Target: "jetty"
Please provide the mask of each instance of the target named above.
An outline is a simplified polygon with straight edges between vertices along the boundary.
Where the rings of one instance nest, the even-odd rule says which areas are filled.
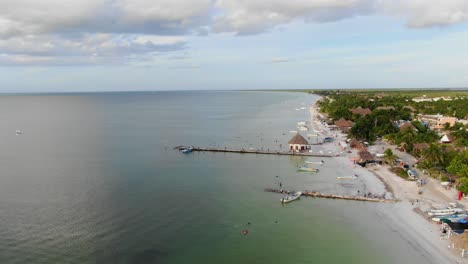
[[[246,149],[218,148],[195,147],[191,147],[192,151],[203,152],[218,152],[231,153],[250,154],[254,154],[277,155],[299,156],[312,157],[326,157],[330,158],[339,156],[339,154],[314,153],[310,152],[288,151],[275,151],[271,150],[253,149]],[[189,147],[183,146],[177,146],[173,148],[181,151]]]
[[[371,202],[390,203],[394,203],[400,201],[398,200],[392,199],[388,199],[376,197],[364,196],[349,196],[345,195],[327,194],[323,194],[319,192],[311,191],[303,191],[301,195],[306,196],[320,198],[336,199],[345,200],[362,201]],[[294,193],[294,192],[281,189],[267,188],[264,191],[269,192],[285,194]]]

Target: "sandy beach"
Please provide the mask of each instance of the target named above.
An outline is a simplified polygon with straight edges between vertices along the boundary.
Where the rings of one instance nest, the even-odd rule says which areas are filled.
[[[448,248],[449,242],[440,238],[440,225],[429,221],[423,213],[431,207],[447,205],[448,202],[456,202],[456,190],[445,190],[435,179],[427,179],[428,183],[422,188],[422,194],[418,194],[419,188],[415,182],[406,181],[389,171],[389,167],[385,165],[369,165],[365,168],[358,165],[352,165],[351,159],[357,156],[357,152],[354,148],[350,154],[341,150],[338,142],[347,140],[346,134],[336,131],[332,131],[318,120],[317,116],[322,115],[316,106],[310,106],[311,128],[317,131],[324,137],[334,137],[334,143],[327,143],[320,146],[321,151],[334,152],[341,152],[340,156],[333,159],[340,165],[336,167],[336,176],[348,176],[352,174],[358,175],[356,181],[360,183],[354,185],[358,188],[353,190],[357,194],[370,193],[390,199],[399,199],[397,203],[390,205],[379,205],[375,213],[381,223],[389,227],[409,244],[412,250],[416,251],[430,263],[468,263],[467,258],[462,258],[461,253]],[[369,152],[382,152],[382,148],[392,148],[385,142],[369,147]],[[393,147],[395,155],[402,154]],[[466,201],[461,201],[462,205],[466,205]]]

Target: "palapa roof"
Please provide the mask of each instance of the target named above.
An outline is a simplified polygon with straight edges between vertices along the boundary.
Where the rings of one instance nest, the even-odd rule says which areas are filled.
[[[307,145],[309,144],[307,140],[301,135],[298,132],[288,143],[288,144],[301,145]]]
[[[354,114],[359,114],[364,116],[372,113],[372,111],[368,108],[363,108],[359,107],[357,108],[351,109],[347,109],[350,111]]]
[[[418,150],[420,151],[428,148],[430,146],[426,143],[417,143],[413,145],[413,149]]]
[[[412,123],[408,122],[406,123],[405,123],[399,127],[401,131],[403,131],[407,129],[417,130],[417,129]]]
[[[340,119],[334,122],[337,127],[352,127],[354,123],[352,121],[346,120],[343,118]]]
[[[372,154],[368,151],[366,150],[368,149],[363,149],[359,151],[358,154],[360,158],[360,160],[365,161],[369,161],[374,160],[374,158]]]

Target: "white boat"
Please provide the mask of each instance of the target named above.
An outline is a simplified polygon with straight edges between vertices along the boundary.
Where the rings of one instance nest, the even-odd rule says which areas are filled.
[[[183,153],[187,154],[192,152],[193,150],[193,148],[191,147],[189,147],[184,149],[183,148],[182,153]]]
[[[318,172],[319,170],[315,168],[311,168],[306,166],[303,166],[298,168],[299,171],[314,172]]]
[[[357,175],[355,173],[354,175],[348,176],[338,176],[337,179],[348,180],[352,180],[357,179]]]
[[[433,209],[428,211],[428,215],[431,216],[438,216],[449,215],[465,213],[465,210],[461,208],[447,208],[443,209]]]
[[[324,164],[324,163],[323,159],[322,161],[305,161],[305,163],[309,164],[313,164],[320,165]]]
[[[306,122],[299,122],[298,121],[297,126],[306,126]]]
[[[302,192],[296,192],[294,193],[282,198],[281,201],[283,203],[288,203],[293,201],[299,199],[302,194]]]
[[[296,133],[298,132],[294,130],[292,130],[288,132],[292,133]]]
[[[16,132],[16,135],[21,135],[22,133],[22,131],[20,130],[16,130],[15,134]]]

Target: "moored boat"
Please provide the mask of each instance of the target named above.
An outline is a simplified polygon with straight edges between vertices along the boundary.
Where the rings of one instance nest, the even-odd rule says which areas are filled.
[[[302,194],[303,193],[299,191],[282,198],[281,201],[283,203],[288,203],[293,201],[299,199]]]
[[[183,148],[182,153],[188,154],[186,153],[191,153],[193,150],[193,148],[191,147],[189,147],[184,149]]]
[[[428,212],[427,212],[429,216],[440,216],[449,215],[460,214],[465,213],[465,210],[461,208],[447,208],[443,209],[436,209],[428,210]]]
[[[448,220],[451,222],[459,222],[461,220],[466,220],[466,219],[468,216],[467,214],[461,214],[457,215],[450,215],[440,216],[432,217],[431,220],[435,222],[441,222],[443,219]]]
[[[305,161],[305,163],[312,164],[321,165],[325,162],[323,160],[321,161]]]
[[[357,175],[355,173],[354,175],[348,176],[338,176],[337,179],[346,180],[352,180],[357,179]]]
[[[311,168],[306,166],[301,166],[303,167],[299,167],[298,170],[298,171],[311,172],[318,172],[319,170],[315,168]]]

